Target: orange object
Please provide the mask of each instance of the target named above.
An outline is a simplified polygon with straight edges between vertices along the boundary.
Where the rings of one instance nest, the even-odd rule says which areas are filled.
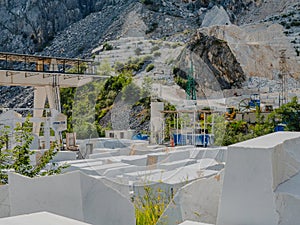
[[[172,147],[176,146],[174,144],[174,140],[172,138],[170,141],[171,148]]]

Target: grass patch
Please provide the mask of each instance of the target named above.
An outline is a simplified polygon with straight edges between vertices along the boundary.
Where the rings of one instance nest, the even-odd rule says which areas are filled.
[[[170,200],[169,198],[168,200],[166,193],[161,188],[157,188],[156,190],[149,186],[145,186],[144,189],[145,193],[143,196],[135,198],[134,201],[136,220],[136,225],[155,225],[162,215],[166,208]]]

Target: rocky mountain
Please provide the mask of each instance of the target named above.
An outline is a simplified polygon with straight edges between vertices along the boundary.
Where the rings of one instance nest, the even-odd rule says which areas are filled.
[[[171,37],[175,38],[178,33],[185,31],[192,31],[200,27],[205,19],[206,13],[215,6],[223,7],[231,23],[241,23],[241,21],[247,22],[251,20],[247,17],[248,13],[259,9],[263,3],[259,4],[258,1],[242,0],[215,0],[211,1],[201,0],[155,0],[109,0],[105,1],[99,0],[65,0],[61,1],[53,0],[49,1],[25,0],[5,0],[0,2],[0,20],[1,36],[0,41],[1,51],[8,51],[24,53],[32,53],[45,54],[74,57],[80,56],[89,55],[91,49],[96,45],[106,40],[110,40],[128,35],[139,35],[154,39],[161,38]],[[270,11],[266,16],[273,15]]]
[[[287,58],[299,58],[299,16],[299,4],[297,0],[273,0],[269,1],[259,0],[154,0],[52,0],[48,1],[40,0],[5,0],[0,2],[0,51],[59,56],[64,57],[91,57],[93,49],[110,40],[129,37],[143,37],[147,39],[161,39],[169,41],[188,43],[187,51],[193,52],[200,61],[201,73],[199,78],[207,89],[218,86],[222,89],[240,88],[246,85],[250,75],[271,78],[279,69],[278,59],[281,54],[277,51],[269,51],[267,46],[262,47],[234,45],[235,40],[241,42],[246,38],[248,42],[267,42],[278,34],[283,41],[279,40],[276,44],[291,45],[294,51],[287,47]],[[275,58],[265,63],[270,66],[265,66],[260,59],[264,54]],[[30,105],[32,93],[31,98],[23,95],[23,104],[17,106]],[[18,96],[21,88],[16,89],[9,89],[12,96]],[[0,101],[0,105],[8,106],[4,96]],[[271,63],[274,67],[273,74],[268,73]],[[272,35],[265,35],[264,28],[268,29]],[[6,89],[1,88],[0,94],[5,96]],[[299,64],[299,60],[288,62]],[[270,25],[259,25],[267,22]],[[269,27],[277,32],[270,31]],[[204,71],[209,71],[210,76]],[[212,82],[212,76],[216,79]],[[211,85],[215,82],[219,85]],[[24,88],[28,91],[32,89]]]

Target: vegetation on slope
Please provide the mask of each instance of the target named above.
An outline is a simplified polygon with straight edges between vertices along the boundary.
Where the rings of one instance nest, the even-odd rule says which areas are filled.
[[[300,131],[300,105],[298,101],[297,97],[294,97],[291,102],[283,105],[269,114],[267,118],[266,118],[261,114],[259,109],[256,110],[256,124],[249,124],[244,121],[226,121],[224,117],[218,116],[214,118],[215,125],[214,129],[215,139],[215,145],[227,146],[232,144],[250,139],[264,135],[274,132],[275,128],[278,124],[285,124],[285,131]],[[212,122],[212,116],[208,117],[208,122]],[[211,132],[211,126],[209,131]]]
[[[76,132],[78,138],[86,138],[104,136],[106,129],[111,129],[111,123],[102,121],[107,114],[112,108],[115,102],[116,97],[120,95],[122,101],[135,105],[141,105],[145,115],[141,123],[143,123],[150,118],[150,99],[144,99],[151,95],[152,80],[147,77],[143,80],[142,89],[133,83],[133,76],[134,71],[137,71],[147,64],[146,62],[150,57],[144,57],[142,58],[129,59],[125,64],[117,63],[115,68],[111,68],[108,62],[107,62],[99,66],[99,74],[112,76],[106,80],[94,81],[77,89],[71,88],[61,89],[61,94],[62,112],[68,116],[68,128],[67,132]],[[134,104],[140,100],[141,100],[138,104]]]

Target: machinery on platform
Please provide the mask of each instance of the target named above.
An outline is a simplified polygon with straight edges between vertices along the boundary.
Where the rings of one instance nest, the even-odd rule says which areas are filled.
[[[258,94],[253,94],[248,98],[242,99],[239,104],[239,110],[240,112],[244,112],[255,111],[257,106],[259,109],[261,104],[260,97],[260,95]]]
[[[232,107],[228,107],[226,108],[225,117],[226,120],[231,121],[235,119],[236,117],[237,109],[235,107],[231,106]]]

